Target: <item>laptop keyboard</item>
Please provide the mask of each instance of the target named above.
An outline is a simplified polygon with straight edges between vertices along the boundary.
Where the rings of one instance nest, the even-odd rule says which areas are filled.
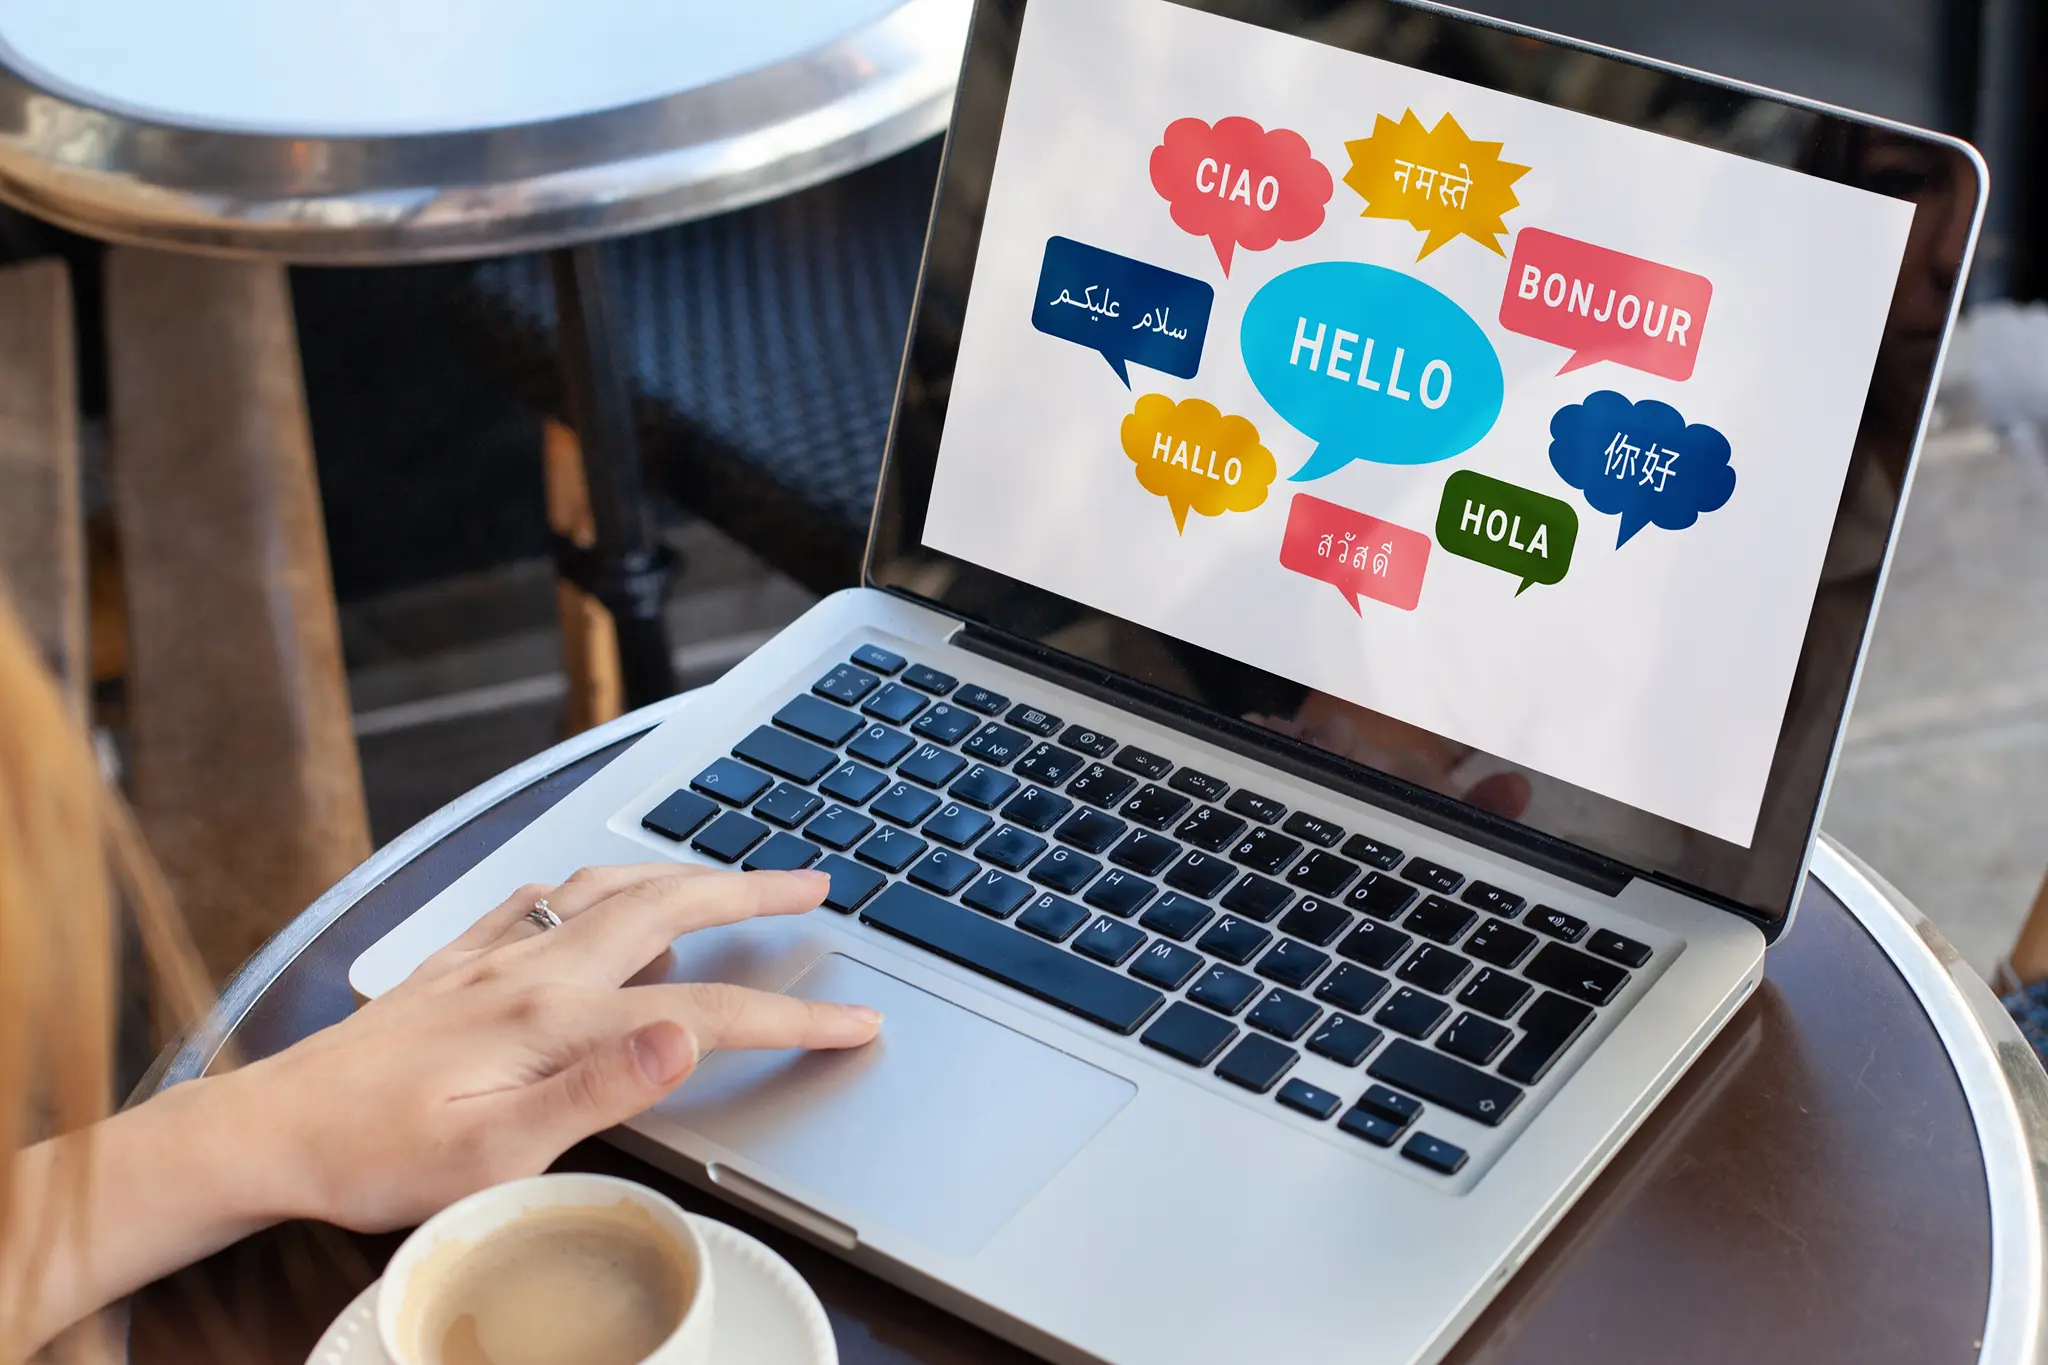
[[[1502,1124],[1654,955],[1648,945],[1443,865],[1114,738],[867,643],[644,816],[642,827],[711,859],[749,869],[818,868],[832,877],[826,906],[1251,1092],[1338,1129],[1447,1176],[1464,1167],[1468,1153],[1426,1129],[1433,1106],[1490,1128]],[[1362,1075],[1352,1101],[1289,1074],[1305,1050]]]

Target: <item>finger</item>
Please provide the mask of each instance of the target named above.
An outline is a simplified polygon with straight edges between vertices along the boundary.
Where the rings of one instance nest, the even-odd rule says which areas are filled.
[[[811,872],[736,872],[673,868],[668,873],[627,885],[552,933],[504,951],[521,954],[521,967],[547,979],[616,987],[665,950],[677,938],[692,931],[761,916],[802,913],[819,906],[831,883],[827,874]]]
[[[453,951],[470,952],[528,938],[545,931],[526,918],[541,899],[565,923],[627,886],[658,876],[688,874],[710,871],[692,864],[646,863],[585,867],[557,886],[533,883],[521,887],[449,945]]]

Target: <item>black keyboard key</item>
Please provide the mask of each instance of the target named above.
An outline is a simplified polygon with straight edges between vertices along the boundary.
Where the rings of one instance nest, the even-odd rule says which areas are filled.
[[[1146,940],[1146,935],[1138,929],[1110,917],[1098,917],[1074,942],[1074,950],[1111,966],[1121,966]]]
[[[970,846],[988,830],[993,822],[988,814],[971,806],[956,802],[948,802],[924,824],[923,832],[937,840],[958,849],[964,849]]]
[[[1339,1128],[1343,1131],[1382,1147],[1389,1147],[1400,1135],[1400,1128],[1383,1117],[1355,1105],[1339,1121]]]
[[[1181,1002],[1175,1002],[1142,1036],[1143,1043],[1193,1066],[1206,1067],[1238,1033],[1234,1026]]]
[[[1436,1041],[1436,1047],[1453,1055],[1482,1067],[1492,1063],[1513,1036],[1513,1031],[1478,1015],[1467,1012],[1460,1014]]]
[[[691,848],[719,861],[730,864],[737,861],[771,832],[768,826],[736,811],[726,811],[689,841]]]
[[[1586,945],[1586,951],[1631,968],[1640,968],[1648,962],[1652,954],[1649,946],[1602,928],[1594,932]]]
[[[1519,1021],[1523,1035],[1497,1069],[1502,1076],[1525,1085],[1533,1085],[1542,1079],[1594,1016],[1594,1009],[1582,1003],[1547,991],[1527,1008]]]
[[[1281,1088],[1276,1097],[1279,1103],[1315,1119],[1326,1120],[1340,1108],[1341,1099],[1336,1095],[1298,1078],[1287,1081]]]
[[[1542,933],[1569,943],[1575,942],[1584,935],[1588,927],[1585,920],[1549,906],[1539,905],[1529,915],[1525,923]]]
[[[1392,1040],[1367,1068],[1370,1076],[1487,1126],[1498,1126],[1522,1098],[1523,1090],[1449,1056],[1402,1039]]]
[[[866,836],[874,826],[874,821],[839,804],[828,807],[804,829],[804,833],[814,840],[834,849],[846,850]]]
[[[1370,920],[1363,920],[1336,946],[1338,954],[1376,970],[1385,971],[1398,959],[1413,940],[1404,933]]]
[[[1396,990],[1393,997],[1374,1014],[1373,1021],[1394,1031],[1418,1038],[1427,1037],[1450,1013],[1449,1007],[1439,1000],[1407,987]]]
[[[934,849],[909,870],[908,876],[911,881],[942,895],[952,896],[979,874],[980,868],[974,861],[957,852],[944,849]]]
[[[1169,784],[1174,790],[1183,792],[1201,801],[1214,802],[1222,800],[1229,790],[1228,784],[1219,779],[1194,769],[1183,767],[1173,775]]]
[[[1310,850],[1287,875],[1288,884],[1317,896],[1336,897],[1364,871],[1359,865],[1322,850]]]
[[[1380,1030],[1343,1014],[1332,1014],[1312,1036],[1307,1045],[1310,1051],[1345,1066],[1357,1066],[1383,1036]]]
[[[1421,1114],[1423,1106],[1417,1099],[1380,1085],[1375,1085],[1368,1088],[1358,1101],[1359,1106],[1404,1128]]]
[[[1223,897],[1220,903],[1225,909],[1262,922],[1269,922],[1293,900],[1293,894],[1286,886],[1254,873],[1246,873]]]
[[[992,809],[1003,801],[1020,785],[1017,779],[995,768],[982,764],[975,764],[949,788],[952,795],[986,809]]]
[[[1009,698],[985,688],[975,685],[966,685],[958,689],[952,696],[953,703],[987,715],[999,715],[1009,704]]]
[[[1153,904],[1140,919],[1141,927],[1179,942],[1185,942],[1213,917],[1214,912],[1207,905],[1177,893],[1169,892]]]
[[[805,868],[820,858],[823,851],[818,846],[789,833],[778,831],[747,855],[742,864],[743,870],[789,871]]]
[[[892,675],[905,667],[906,661],[901,655],[868,642],[857,648],[851,656],[853,662],[886,675]]]
[[[1497,1019],[1509,1019],[1533,992],[1527,984],[1505,972],[1490,967],[1483,969],[1458,995],[1457,1002]]]
[[[1423,858],[1418,857],[1410,860],[1402,873],[1404,877],[1444,894],[1454,893],[1464,881],[1463,874]]]
[[[1397,974],[1403,980],[1437,994],[1447,994],[1471,970],[1471,960],[1444,948],[1425,942],[1402,965]]]
[[[840,765],[818,788],[826,795],[848,804],[862,804],[890,784],[886,775],[859,763],[848,762]]]
[[[857,909],[887,882],[882,874],[837,854],[828,854],[817,864],[817,869],[829,874],[831,882],[823,902],[825,907],[841,913],[850,913]]]
[[[980,718],[974,713],[952,705],[942,703],[933,706],[910,725],[913,734],[949,745],[957,743],[977,728]]]
[[[1349,1013],[1362,1015],[1385,993],[1390,984],[1387,978],[1355,964],[1339,964],[1337,969],[1316,991],[1317,998]]]
[[[1029,748],[1031,740],[1020,732],[1003,725],[991,723],[981,727],[961,746],[962,752],[996,766],[1007,766]]]
[[[931,791],[899,781],[871,803],[870,810],[884,819],[908,827],[913,827],[920,823],[941,804],[941,798]]]
[[[1426,1133],[1417,1132],[1403,1146],[1400,1153],[1406,1158],[1444,1175],[1456,1174],[1466,1164],[1467,1154],[1464,1149]]]
[[[1101,869],[1101,864],[1076,850],[1056,846],[1036,862],[1028,873],[1030,879],[1059,892],[1070,894],[1080,891]]]
[[[978,851],[982,858],[1012,871],[1020,870],[1037,858],[1048,846],[1043,838],[1008,824],[1000,827],[981,844]]]
[[[1204,959],[1190,950],[1162,940],[1154,942],[1142,952],[1129,969],[1132,974],[1170,991],[1177,990],[1204,965]]]
[[[1212,964],[1188,991],[1187,998],[1226,1015],[1234,1015],[1243,1009],[1261,990],[1260,983],[1254,978],[1227,966]]]
[[[1089,905],[1120,918],[1129,918],[1153,898],[1158,889],[1154,884],[1123,870],[1112,869],[1090,886],[1084,898]]]
[[[1105,809],[1114,806],[1136,785],[1137,779],[1099,762],[1090,764],[1068,784],[1067,791],[1073,798]]]
[[[1041,742],[1028,751],[1014,766],[1014,771],[1022,777],[1049,787],[1056,787],[1086,764],[1086,760],[1080,755],[1048,742]]]
[[[1201,898],[1212,898],[1224,890],[1238,874],[1232,865],[1213,855],[1190,850],[1166,875],[1164,879],[1167,885]]]
[[[1467,953],[1483,962],[1504,968],[1512,968],[1521,962],[1537,944],[1537,937],[1524,929],[1490,918],[1471,937],[1464,946]]]
[[[1120,814],[1137,823],[1153,829],[1163,829],[1178,819],[1192,804],[1186,796],[1155,784],[1147,784],[1122,804]]]
[[[1283,990],[1270,989],[1247,1017],[1248,1024],[1291,1042],[1299,1039],[1321,1014],[1321,1010],[1310,1002]]]
[[[1088,913],[1080,907],[1060,897],[1049,894],[1040,894],[1018,917],[1016,921],[1019,927],[1054,942],[1062,942],[1089,919]]]
[[[679,842],[685,839],[714,814],[719,808],[715,802],[694,792],[678,791],[666,798],[643,817],[642,826],[650,831]]]
[[[963,904],[999,919],[1006,918],[1034,894],[1026,882],[992,869],[982,873],[961,897]]]
[[[1109,854],[1112,862],[1148,877],[1157,876],[1179,856],[1182,851],[1179,845],[1160,835],[1143,830],[1134,830]]]
[[[1305,897],[1279,921],[1280,931],[1320,947],[1327,946],[1336,940],[1351,923],[1351,915],[1333,903],[1311,897]]]
[[[1335,847],[1343,837],[1344,830],[1332,822],[1302,811],[1296,811],[1286,819],[1282,827],[1285,832],[1326,848]]]
[[[1202,806],[1188,816],[1174,832],[1176,837],[1212,852],[1222,852],[1235,842],[1247,824],[1242,818],[1228,814],[1213,806]]]
[[[837,747],[845,743],[863,724],[861,718],[849,710],[813,695],[805,694],[792,699],[774,714],[773,723],[827,746]]]
[[[856,705],[880,684],[880,679],[868,672],[848,664],[839,664],[813,685],[813,692],[849,706]]]
[[[1428,896],[1402,920],[1403,927],[1422,937],[1441,944],[1453,944],[1470,929],[1478,917],[1474,911],[1438,896]]]
[[[1196,945],[1197,949],[1235,965],[1244,965],[1260,952],[1272,938],[1270,931],[1234,916],[1225,916],[1205,932]]]
[[[1055,838],[1091,854],[1101,854],[1115,844],[1124,834],[1126,827],[1122,822],[1102,812],[1085,806],[1075,810],[1055,831]]]
[[[1364,835],[1352,835],[1344,844],[1341,851],[1345,856],[1385,871],[1391,871],[1398,867],[1405,856],[1402,850]]]
[[[1292,939],[1283,939],[1262,957],[1255,969],[1258,974],[1296,989],[1305,989],[1332,961],[1328,955]]]
[[[778,775],[806,785],[815,783],[839,761],[833,752],[802,738],[762,725],[733,748],[736,756]]]
[[[877,766],[890,766],[915,747],[916,741],[903,732],[881,724],[869,724],[847,747],[847,753],[852,757]]]
[[[930,744],[924,744],[913,755],[898,766],[898,774],[929,787],[938,788],[944,786],[967,767],[967,760],[952,751]]]
[[[1010,711],[1006,719],[1008,723],[1043,738],[1051,738],[1058,733],[1062,725],[1061,719],[1029,705],[1020,703]]]
[[[855,850],[856,856],[891,873],[900,873],[923,853],[928,846],[924,841],[899,829],[882,826]]]
[[[1394,878],[1378,872],[1367,872],[1363,880],[1343,897],[1345,906],[1384,921],[1391,921],[1419,897],[1416,889]]]
[[[1219,1077],[1259,1094],[1268,1092],[1298,1060],[1298,1054],[1292,1049],[1253,1033],[1243,1038],[1215,1069]]]
[[[1131,1034],[1165,999],[1159,992],[1107,968],[901,882],[888,888],[863,911],[863,921],[1121,1034]]]
[[[1280,820],[1286,812],[1284,804],[1245,789],[1240,789],[1230,795],[1224,804],[1227,810],[1269,826]]]
[[[773,779],[755,769],[728,758],[719,758],[693,778],[690,785],[698,792],[735,806],[744,806],[752,802],[773,785]]]
[[[1165,778],[1172,770],[1173,765],[1169,760],[1134,746],[1126,746],[1113,760],[1116,766],[1156,781]]]
[[[1069,748],[1077,750],[1097,759],[1106,758],[1115,750],[1117,741],[1081,725],[1076,724],[1068,727],[1060,737],[1060,743]]]
[[[1631,977],[1626,970],[1558,943],[1544,945],[1522,972],[1533,983],[1596,1005],[1608,1004]]]
[[[1466,903],[1484,912],[1504,918],[1511,918],[1520,913],[1526,902],[1524,897],[1484,882],[1476,881],[1466,887],[1460,898]]]
[[[903,676],[903,681],[913,687],[936,696],[943,696],[952,691],[959,683],[956,678],[925,665],[919,664],[910,666]]]
[[[923,695],[898,683],[889,683],[867,700],[860,708],[864,714],[894,725],[903,725],[925,709],[929,702]]]
[[[1303,850],[1301,842],[1266,828],[1255,828],[1230,850],[1229,857],[1252,870],[1276,876],[1293,863]]]
[[[1072,803],[1063,797],[1037,786],[1027,786],[1001,810],[1004,817],[1018,824],[1040,832],[1050,830],[1072,807]]]

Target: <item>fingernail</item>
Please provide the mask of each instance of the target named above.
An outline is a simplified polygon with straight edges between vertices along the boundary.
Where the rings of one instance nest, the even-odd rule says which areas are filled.
[[[662,1021],[645,1027],[631,1036],[629,1045],[637,1066],[651,1085],[669,1087],[679,1081],[695,1062],[695,1050],[684,1030],[674,1022]]]
[[[879,1011],[869,1007],[857,1005],[850,1005],[845,1007],[851,1014],[863,1023],[879,1027],[884,1017]]]
[[[830,874],[822,871],[809,869],[795,871],[791,875],[809,880],[829,888],[830,880]]]

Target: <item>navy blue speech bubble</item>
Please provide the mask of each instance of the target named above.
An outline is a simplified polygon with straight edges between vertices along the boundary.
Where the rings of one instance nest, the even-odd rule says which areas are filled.
[[[1583,492],[1593,510],[1621,516],[1617,550],[1649,523],[1674,532],[1692,526],[1702,514],[1720,509],[1731,498],[1736,482],[1729,441],[1720,431],[1702,424],[1688,424],[1674,407],[1652,400],[1633,402],[1617,392],[1603,390],[1557,412],[1551,422],[1550,460],[1559,476]]]
[[[1130,386],[1127,361],[1182,378],[1192,378],[1198,369],[1215,290],[1206,282],[1059,236],[1048,238],[1031,321],[1037,330],[1100,352],[1125,385]]]

